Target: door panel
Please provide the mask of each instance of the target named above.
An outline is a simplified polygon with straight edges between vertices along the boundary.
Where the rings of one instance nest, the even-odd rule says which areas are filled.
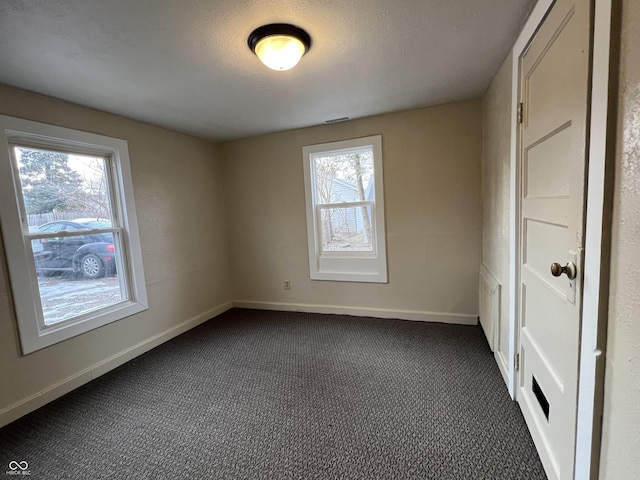
[[[523,99],[527,108],[524,113],[524,139],[527,146],[568,121],[567,113],[576,107],[575,103],[583,98],[580,91],[575,89],[570,80],[578,72],[584,69],[583,61],[589,49],[589,43],[581,45],[585,31],[588,35],[589,24],[582,25],[583,15],[581,10],[588,7],[588,3],[583,0],[575,0],[570,6],[566,1],[558,0],[552,10],[536,35],[533,43],[522,59],[523,83]],[[582,1],[586,5],[578,5]]]
[[[519,132],[521,170],[519,296],[519,344],[520,362],[518,400],[549,478],[563,480],[573,478],[575,449],[581,281],[579,276],[573,280],[564,275],[553,277],[550,264],[574,262],[580,271],[583,222],[590,34],[590,2],[586,0],[557,0],[520,59],[520,93],[523,106],[523,120]]]
[[[563,198],[569,198],[570,152],[571,138],[571,124],[567,123],[524,151],[523,159],[524,189],[523,194],[525,198],[552,198],[556,199]],[[554,175],[547,174],[554,171]]]
[[[523,256],[522,260],[527,272],[522,273],[537,275],[536,281],[545,285],[548,289],[553,290],[562,297],[574,301],[575,297],[574,292],[565,278],[550,276],[550,266],[556,259],[566,257],[566,250],[562,247],[568,243],[568,228],[564,225],[560,225],[539,221],[528,217],[524,223],[523,236]]]
[[[544,286],[540,282],[526,278],[526,285],[523,289],[523,339],[521,343],[531,345],[541,357],[542,361],[548,365],[547,370],[560,385],[564,385],[571,377],[568,366],[564,359],[566,352],[566,345],[564,341],[571,332],[570,324],[564,320],[571,310],[564,298]],[[555,411],[556,406],[551,405]]]

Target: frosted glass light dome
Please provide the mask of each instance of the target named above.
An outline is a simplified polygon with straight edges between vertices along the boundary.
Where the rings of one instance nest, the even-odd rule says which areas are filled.
[[[288,70],[295,66],[309,49],[311,45],[311,37],[303,30],[290,24],[270,24],[258,28],[251,33],[248,39],[249,48],[253,51],[263,64],[272,69],[278,71],[283,71]]]
[[[289,70],[297,64],[305,53],[306,49],[303,43],[298,39],[290,36],[282,35],[273,35],[264,38],[257,43],[255,47],[255,52],[261,62],[271,69],[280,71]]]

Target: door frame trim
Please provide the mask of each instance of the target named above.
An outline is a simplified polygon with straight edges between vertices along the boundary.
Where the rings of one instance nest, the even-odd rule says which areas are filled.
[[[613,0],[596,0],[594,7],[592,58],[592,77],[588,180],[586,204],[586,224],[582,320],[578,398],[575,479],[594,479],[598,478],[601,436],[601,417],[603,409],[606,331],[608,321],[609,265],[611,220],[611,206],[607,200],[607,189],[612,177],[610,169],[606,168],[615,154],[615,117],[612,113],[616,107],[618,97],[609,95],[612,82],[611,71]]]
[[[585,250],[582,304],[582,323],[579,356],[575,468],[574,479],[586,479],[597,478],[600,446],[600,422],[604,384],[604,371],[606,336],[598,333],[606,331],[608,284],[601,283],[608,275],[608,246],[605,233],[612,227],[604,221],[609,215],[606,199],[606,186],[611,174],[604,168],[615,147],[609,139],[611,129],[610,102],[615,102],[618,98],[609,99],[612,4],[612,0],[592,0],[594,6],[591,81],[591,98],[587,152],[588,160],[586,201]],[[520,237],[519,219],[520,197],[520,167],[518,159],[518,124],[517,113],[519,101],[519,60],[555,0],[539,0],[531,12],[512,50],[511,62],[512,74],[510,177],[509,313],[509,333],[507,385],[511,399],[517,400],[518,375],[515,369],[515,358],[519,341],[518,318],[519,247]]]

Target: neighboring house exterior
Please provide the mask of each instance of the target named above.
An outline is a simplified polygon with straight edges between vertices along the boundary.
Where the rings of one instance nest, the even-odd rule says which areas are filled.
[[[325,229],[331,230],[332,234],[327,236],[334,238],[338,235],[347,238],[362,231],[363,235],[363,243],[368,244],[369,240],[364,224],[363,213],[363,208],[370,208],[368,207],[353,207],[355,208],[334,209],[330,215],[330,226],[324,224],[329,223],[329,219],[323,219],[323,223]],[[335,204],[365,201],[374,201],[374,180],[372,175],[368,181],[365,190],[365,199],[361,199],[356,185],[347,181],[333,177],[320,180],[325,185],[329,203]],[[372,218],[371,211],[368,218]]]

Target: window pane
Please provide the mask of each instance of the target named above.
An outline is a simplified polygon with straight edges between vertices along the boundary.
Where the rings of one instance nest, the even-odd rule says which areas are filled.
[[[42,239],[38,240],[42,247],[37,253],[34,248],[34,258],[38,280],[38,287],[42,304],[44,323],[49,325],[72,318],[84,313],[114,304],[127,299],[117,275],[118,254],[112,239],[108,243],[92,235]]]
[[[363,201],[374,201],[373,175],[374,171],[373,162],[373,153],[371,149],[363,149],[355,153],[331,155],[320,154],[314,158],[313,164],[315,171],[316,204],[324,204]]]
[[[108,189],[107,164],[106,158],[18,146],[14,148],[18,165],[24,205],[27,214],[30,234],[62,232],[66,233],[89,229],[110,228],[112,215]],[[116,273],[118,261],[112,231],[82,235],[36,238],[31,241],[45,326],[50,325],[126,300],[127,296]]]
[[[15,147],[16,159],[18,164],[24,204],[29,220],[29,227],[37,226],[44,232],[43,225],[54,220],[78,220],[82,222],[95,221],[100,219],[108,220],[112,219],[106,172],[106,160],[101,157],[58,152],[26,147]],[[63,230],[74,230],[73,226],[66,227],[59,225]]]
[[[146,310],[148,306],[127,142],[123,140],[7,116],[0,115],[0,144],[10,147],[0,150],[0,205],[5,249],[22,352],[25,355]],[[84,253],[89,248],[98,250],[93,252],[103,263]],[[77,243],[67,250],[59,245],[64,241]],[[101,245],[116,261],[107,259]],[[116,263],[115,271],[105,267],[110,263]]]
[[[347,251],[356,252],[369,252],[373,251],[373,245],[371,237],[371,208],[368,204],[367,206],[362,206],[335,208],[321,208],[321,228],[322,250],[326,252],[332,251],[337,252],[343,252]]]

